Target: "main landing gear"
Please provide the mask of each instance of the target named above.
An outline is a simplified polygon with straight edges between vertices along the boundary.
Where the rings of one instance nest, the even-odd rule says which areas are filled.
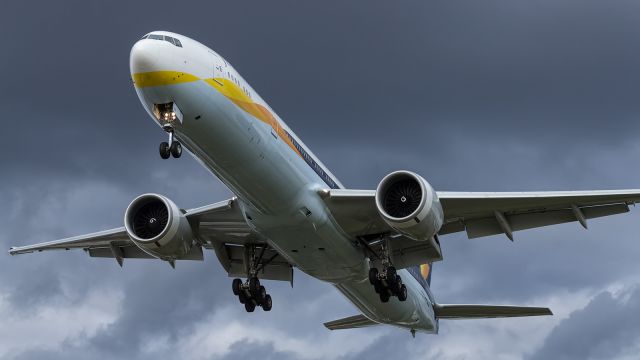
[[[407,297],[407,289],[401,278],[397,273],[396,268],[391,265],[390,257],[388,247],[383,245],[382,252],[383,252],[382,263],[382,271],[379,271],[376,267],[371,267],[369,271],[369,281],[379,295],[381,302],[386,303],[388,302],[391,296],[396,296],[399,301],[406,301]]]
[[[160,143],[159,150],[160,155],[162,159],[168,159],[171,155],[175,158],[180,158],[182,152],[182,148],[181,143],[174,139],[174,131],[173,127],[169,125],[165,125],[163,128],[169,135],[169,141]]]
[[[246,262],[248,262],[248,279],[244,282],[238,278],[234,279],[232,283],[232,290],[234,295],[238,296],[240,303],[244,304],[246,312],[253,312],[257,306],[261,306],[264,311],[270,311],[272,308],[272,298],[266,291],[265,287],[261,285],[257,275],[266,264],[262,259],[267,246],[262,247],[260,254],[256,256],[255,246],[249,246],[245,255]]]
[[[265,287],[261,285],[259,279],[256,277],[252,277],[243,283],[241,279],[237,278],[232,281],[232,288],[234,295],[238,296],[240,303],[244,304],[246,312],[253,312],[257,306],[261,306],[264,311],[270,311],[272,307],[272,299],[270,295],[266,293]]]

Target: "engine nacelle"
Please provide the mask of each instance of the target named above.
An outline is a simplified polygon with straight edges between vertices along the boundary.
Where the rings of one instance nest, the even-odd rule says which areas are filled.
[[[375,198],[378,211],[386,223],[395,230],[414,240],[422,241],[431,239],[440,229],[443,223],[443,211],[436,192],[425,179],[414,173],[406,171],[396,171],[384,177],[377,188]]]
[[[165,260],[175,260],[183,257],[191,251],[194,241],[193,233],[190,225],[183,212],[169,198],[156,194],[144,194],[133,200],[125,212],[125,228],[131,240],[143,251],[155,257]]]

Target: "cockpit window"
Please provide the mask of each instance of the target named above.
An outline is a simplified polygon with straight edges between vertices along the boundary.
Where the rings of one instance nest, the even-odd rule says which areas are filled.
[[[140,39],[144,39],[148,38],[149,35],[145,35]]]
[[[146,39],[159,40],[163,40],[168,42],[175,46],[179,47],[183,47],[182,46],[181,42],[177,39],[169,36],[163,35],[149,34],[151,35],[146,35],[141,39]]]

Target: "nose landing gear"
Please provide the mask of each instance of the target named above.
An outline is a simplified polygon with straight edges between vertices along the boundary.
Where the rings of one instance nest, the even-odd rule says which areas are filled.
[[[165,131],[169,134],[169,142],[161,142],[159,148],[159,152],[162,159],[168,159],[171,155],[175,158],[180,158],[182,153],[182,148],[181,143],[174,139],[174,130],[172,126],[168,125],[163,127]]]

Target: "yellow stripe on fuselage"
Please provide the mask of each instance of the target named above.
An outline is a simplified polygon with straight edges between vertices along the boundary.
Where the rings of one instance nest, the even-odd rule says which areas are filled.
[[[259,120],[269,125],[275,132],[298,156],[303,157],[273,114],[264,106],[255,102],[238,86],[233,81],[223,78],[212,78],[202,79],[188,73],[173,71],[156,71],[154,72],[137,73],[133,75],[134,86],[138,88],[172,85],[202,80],[211,86],[244,111],[250,114]]]
[[[191,82],[201,80],[197,77],[188,73],[173,71],[156,71],[152,72],[137,73],[133,75],[134,86],[140,88],[148,87],[170,85]]]

